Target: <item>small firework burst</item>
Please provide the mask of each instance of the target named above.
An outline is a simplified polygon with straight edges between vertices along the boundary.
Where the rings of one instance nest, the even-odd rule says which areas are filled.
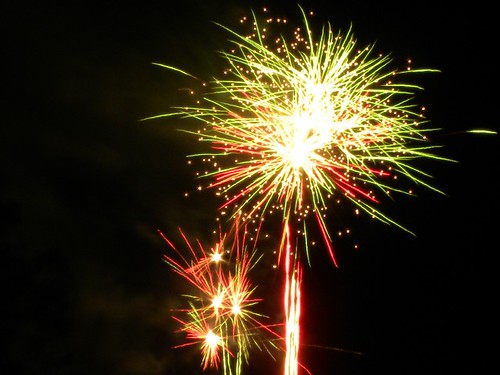
[[[283,338],[274,330],[282,324],[271,325],[263,323],[268,317],[256,311],[255,307],[262,300],[254,296],[256,287],[250,282],[249,273],[262,257],[256,257],[255,249],[249,249],[244,230],[241,238],[239,230],[235,230],[232,240],[224,234],[211,250],[207,252],[198,240],[195,247],[181,230],[181,234],[189,251],[189,256],[185,256],[167,237],[160,233],[175,253],[173,256],[165,254],[164,260],[176,273],[194,287],[195,293],[183,295],[187,300],[185,308],[175,310],[173,317],[182,327],[178,330],[185,333],[187,342],[175,347],[184,347],[190,345],[199,345],[202,356],[202,368],[213,367],[218,368],[221,363],[225,375],[241,374],[243,364],[248,364],[250,347],[268,351],[271,355],[283,345]]]

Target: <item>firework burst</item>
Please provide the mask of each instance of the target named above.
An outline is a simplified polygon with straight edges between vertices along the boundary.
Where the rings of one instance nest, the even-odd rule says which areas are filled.
[[[409,230],[382,212],[379,206],[382,197],[391,197],[396,193],[412,195],[412,190],[401,186],[396,180],[401,176],[417,185],[439,191],[428,182],[430,175],[412,164],[416,158],[447,160],[434,152],[438,146],[430,143],[427,133],[438,129],[426,128],[425,108],[419,108],[412,100],[420,86],[404,82],[403,75],[436,72],[432,69],[390,69],[392,57],[374,54],[372,45],[359,49],[350,28],[345,34],[334,32],[328,23],[315,38],[306,14],[302,9],[304,27],[296,29],[290,41],[281,36],[273,38],[268,34],[272,24],[287,24],[286,20],[269,18],[261,25],[254,14],[252,34],[243,36],[221,25],[231,35],[234,49],[221,53],[228,66],[224,73],[224,79],[216,79],[199,105],[179,108],[173,112],[152,117],[179,116],[198,119],[204,124],[201,130],[188,132],[197,135],[202,142],[209,142],[213,149],[209,152],[192,155],[205,161],[210,167],[199,175],[211,181],[206,185],[224,199],[220,212],[242,215],[246,220],[262,221],[267,213],[281,211],[283,224],[291,222],[305,241],[305,249],[308,256],[308,217],[313,217],[314,226],[318,228],[336,265],[327,218],[327,208],[332,199],[345,198],[353,203],[356,214],[363,212],[385,223]]]
[[[439,146],[430,142],[427,134],[440,129],[428,127],[424,109],[413,102],[421,87],[406,80],[409,75],[438,72],[434,69],[412,69],[410,60],[404,69],[393,69],[391,55],[375,54],[373,45],[359,47],[350,27],[345,33],[334,31],[329,23],[315,35],[308,16],[301,7],[303,25],[295,29],[288,39],[283,32],[273,33],[273,27],[289,26],[286,19],[269,17],[261,22],[256,15],[241,22],[252,26],[249,34],[242,34],[219,24],[229,34],[233,49],[220,52],[226,66],[222,77],[202,86],[205,92],[195,104],[176,108],[172,112],[147,118],[175,117],[195,119],[203,124],[199,130],[184,130],[210,146],[210,150],[188,156],[206,163],[207,168],[197,175],[208,181],[203,187],[214,190],[223,201],[219,213],[236,222],[243,220],[248,225],[255,223],[255,242],[268,215],[278,212],[281,228],[278,249],[278,263],[285,266],[284,301],[286,335],[281,339],[286,355],[284,368],[286,375],[297,375],[299,364],[302,264],[295,236],[302,237],[308,262],[311,229],[317,229],[333,261],[337,265],[327,210],[332,201],[346,200],[352,203],[355,214],[364,213],[386,224],[393,225],[411,233],[409,229],[384,213],[379,207],[384,200],[398,194],[413,195],[412,186],[419,186],[441,193],[430,181],[432,176],[415,165],[418,159],[453,161],[437,154]],[[250,345],[260,346],[252,332],[259,330],[278,336],[249,309],[256,304],[247,274],[254,265],[253,252],[243,251],[239,245],[234,246],[238,266],[231,271],[212,271],[213,257],[204,252],[200,258],[186,239],[194,261],[189,261],[179,253],[181,263],[168,256],[166,262],[204,296],[191,296],[186,320],[178,319],[189,339],[202,344],[203,368],[224,363],[224,374],[228,371],[230,361],[236,357],[236,374],[241,370],[241,363],[248,360]],[[165,64],[155,64],[174,71],[194,77],[180,69]],[[214,253],[220,264],[224,240]],[[237,353],[232,352],[231,340],[236,343]]]
[[[202,357],[202,368],[214,367],[218,368],[220,364],[225,375],[241,374],[243,365],[248,364],[250,348],[254,347],[266,351],[273,357],[277,350],[283,350],[283,338],[274,330],[282,324],[271,325],[263,323],[268,317],[255,311],[255,307],[262,300],[254,296],[256,287],[251,284],[249,274],[263,255],[256,257],[255,248],[249,248],[246,238],[246,230],[242,230],[241,238],[239,230],[235,230],[231,239],[226,235],[222,236],[211,250],[207,252],[198,240],[194,246],[180,229],[181,235],[189,252],[189,256],[185,256],[163,233],[159,233],[175,253],[171,255],[164,254],[164,261],[180,276],[194,287],[195,293],[185,295],[187,307],[174,310],[173,318],[181,325],[179,331],[184,333],[187,342],[176,346],[178,348],[198,344]]]

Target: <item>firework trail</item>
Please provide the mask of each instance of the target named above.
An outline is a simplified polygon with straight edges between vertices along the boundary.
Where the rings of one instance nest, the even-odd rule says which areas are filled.
[[[301,269],[299,250],[292,253],[290,244],[295,236],[303,238],[305,256],[309,262],[310,229],[317,229],[333,261],[337,265],[327,214],[329,204],[340,199],[351,201],[356,214],[364,213],[384,223],[412,232],[379,209],[383,200],[397,194],[413,195],[412,189],[403,185],[420,186],[442,193],[428,181],[433,177],[413,164],[416,159],[452,160],[437,155],[436,149],[441,147],[430,142],[428,134],[439,129],[426,127],[425,109],[412,102],[420,86],[406,82],[405,77],[411,74],[437,72],[433,69],[411,69],[410,64],[403,70],[391,69],[392,57],[374,53],[374,44],[359,48],[351,30],[335,33],[329,23],[314,35],[307,14],[301,9],[304,25],[295,29],[290,39],[272,31],[274,26],[288,26],[287,19],[269,17],[261,23],[255,14],[252,19],[243,19],[242,23],[252,25],[252,32],[245,36],[220,24],[230,35],[233,49],[220,52],[227,66],[222,77],[204,86],[207,91],[195,105],[174,108],[172,112],[147,118],[176,117],[196,119],[202,123],[200,130],[185,130],[212,146],[209,151],[188,156],[205,162],[208,168],[199,174],[223,201],[220,207],[221,216],[229,212],[229,218],[258,223],[258,229],[268,215],[279,212],[281,224],[278,264],[285,263],[286,360],[285,375],[297,375],[299,366]],[[242,295],[249,306],[254,303],[246,276],[250,263],[227,277],[220,273],[213,277],[205,276],[206,261],[180,264],[167,257],[168,262],[176,272],[213,299],[220,293],[220,307],[190,308],[190,314],[196,325],[179,320],[189,337],[203,339],[208,329],[222,331],[215,341],[227,358],[233,355],[223,335],[233,335],[241,345],[239,358],[247,358],[249,345],[253,340],[246,323],[264,327],[250,312],[245,319],[236,316],[214,326],[206,327],[207,315],[219,319],[231,316],[229,295]],[[219,360],[211,345],[204,349],[204,366],[216,364]],[[155,64],[193,77],[180,69],[162,64]]]
[[[300,311],[301,307],[300,303],[301,283],[302,279],[300,263],[297,258],[297,252],[293,253],[291,250],[289,231],[289,227],[287,224],[286,233],[287,242],[285,246],[285,269],[286,273],[285,278],[284,307],[286,320],[286,353],[285,360],[284,375],[298,375],[300,336]]]
[[[180,331],[185,334],[187,342],[176,346],[178,348],[193,345],[199,345],[202,357],[202,366],[204,370],[210,367],[219,368],[220,364],[225,375],[241,374],[243,364],[248,364],[250,348],[255,347],[274,356],[275,350],[282,350],[283,338],[274,330],[281,325],[270,325],[263,322],[268,317],[253,310],[261,300],[254,297],[256,287],[252,286],[249,275],[262,256],[256,257],[255,248],[248,248],[245,228],[240,238],[240,229],[235,229],[233,239],[221,234],[219,241],[207,252],[198,240],[194,246],[180,229],[180,233],[188,250],[189,256],[182,255],[186,252],[180,250],[161,231],[160,234],[174,252],[173,256],[164,254],[164,259],[173,271],[193,286],[196,294],[185,294],[187,307],[175,310],[174,318],[180,325]]]

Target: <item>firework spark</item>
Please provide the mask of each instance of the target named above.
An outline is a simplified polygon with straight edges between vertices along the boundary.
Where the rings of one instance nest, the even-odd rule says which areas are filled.
[[[326,216],[329,201],[343,197],[352,202],[356,213],[363,212],[385,223],[409,230],[382,212],[379,206],[382,197],[392,197],[393,193],[414,194],[397,183],[400,175],[414,184],[439,191],[427,181],[431,176],[411,163],[417,158],[449,160],[436,154],[434,149],[440,147],[429,142],[427,133],[438,129],[425,128],[424,109],[411,102],[419,86],[402,81],[402,77],[409,74],[436,72],[432,69],[389,69],[392,59],[388,56],[374,54],[372,45],[359,49],[350,28],[345,34],[334,32],[329,23],[315,38],[306,14],[303,10],[303,28],[296,28],[292,41],[280,36],[272,40],[269,30],[273,24],[287,24],[286,20],[269,18],[262,26],[254,14],[252,35],[244,36],[221,25],[231,35],[234,48],[221,54],[228,66],[224,73],[224,79],[216,79],[199,105],[179,108],[173,112],[152,117],[180,116],[198,119],[204,124],[201,130],[187,132],[198,135],[200,141],[211,143],[212,151],[189,156],[200,158],[211,166],[200,176],[211,179],[207,185],[226,201],[221,205],[221,212],[231,209],[233,215],[241,215],[248,220],[263,220],[266,214],[281,210],[284,223],[295,217],[297,232],[304,237],[306,254],[308,250],[309,217],[313,217],[314,226],[318,227],[332,259],[336,263]]]

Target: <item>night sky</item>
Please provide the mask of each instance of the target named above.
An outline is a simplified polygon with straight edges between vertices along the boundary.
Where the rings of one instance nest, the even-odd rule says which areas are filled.
[[[208,80],[222,68],[217,51],[228,47],[227,36],[213,21],[235,27],[239,18],[264,5],[292,20],[300,15],[296,2],[215,1],[187,0],[173,6],[164,1],[120,2],[72,2],[64,7],[27,1],[2,6],[2,90],[4,94],[2,115],[0,196],[1,232],[2,337],[7,346],[2,353],[2,374],[158,375],[203,373],[197,349],[171,349],[183,341],[169,310],[180,303],[184,285],[161,259],[169,249],[156,230],[175,236],[180,226],[192,238],[209,239],[218,202],[211,194],[197,196],[194,170],[186,166],[186,157],[200,146],[194,138],[177,131],[184,126],[183,120],[138,121],[143,118],[170,111],[190,79],[150,64],[156,62],[176,66]],[[443,146],[439,153],[459,163],[427,161],[418,164],[434,176],[432,183],[447,194],[443,195],[418,187],[416,198],[401,196],[387,206],[387,213],[416,233],[416,237],[371,219],[351,219],[350,213],[331,220],[353,227],[351,237],[335,244],[340,266],[335,268],[322,248],[312,254],[312,267],[305,270],[301,354],[305,366],[314,374],[494,374],[496,347],[498,279],[494,260],[498,249],[498,162],[500,158],[498,137],[465,133],[470,129],[484,128],[498,131],[498,67],[494,57],[498,42],[496,12],[479,0],[466,5],[445,6],[435,1],[407,2],[315,1],[300,2],[306,10],[314,10],[319,24],[329,21],[334,28],[346,29],[352,21],[354,33],[362,45],[374,42],[380,52],[392,54],[395,66],[402,67],[412,57],[414,67],[436,68],[442,72],[418,77],[417,82],[426,89],[417,95],[434,127],[443,129],[433,134],[434,142]],[[280,364],[257,352],[245,374],[280,374]],[[281,277],[263,278],[263,270],[255,281],[260,291],[279,290]],[[265,306],[279,314],[282,305],[277,292],[274,300],[266,300]]]

